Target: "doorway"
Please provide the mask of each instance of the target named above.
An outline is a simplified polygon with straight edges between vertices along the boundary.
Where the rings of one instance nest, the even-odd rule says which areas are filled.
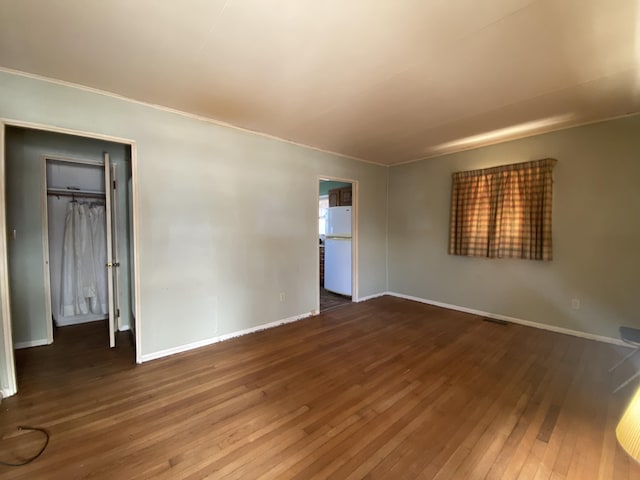
[[[319,309],[321,313],[350,304],[356,296],[355,288],[356,256],[355,239],[356,235],[355,226],[355,197],[356,190],[354,182],[340,179],[320,178],[319,183],[318,205],[319,209]]]
[[[106,321],[110,348],[115,347],[116,332],[131,329],[131,308],[127,308],[131,298],[130,243],[128,214],[131,199],[124,188],[119,195],[117,184],[126,185],[131,177],[129,154],[125,148],[125,156],[118,161],[111,161],[109,153],[104,152],[102,162],[90,160],[64,158],[47,156],[43,157],[45,174],[43,180],[47,206],[44,210],[45,265],[49,270],[49,292],[45,292],[50,302],[48,308],[56,328],[98,321]]]
[[[2,167],[5,199],[3,225],[7,232],[3,264],[7,290],[3,288],[3,330],[6,354],[8,344],[13,361],[13,347],[17,350],[35,347],[51,350],[57,338],[72,338],[71,329],[96,332],[104,338],[101,348],[108,350],[118,342],[128,344],[128,348],[115,349],[113,354],[125,352],[131,364],[137,360],[139,340],[135,326],[138,322],[136,295],[135,207],[133,193],[133,157],[135,150],[132,143],[122,143],[23,126],[3,124],[4,161]],[[13,394],[17,389],[14,363],[7,371],[14,374]],[[97,343],[86,343],[95,349]]]

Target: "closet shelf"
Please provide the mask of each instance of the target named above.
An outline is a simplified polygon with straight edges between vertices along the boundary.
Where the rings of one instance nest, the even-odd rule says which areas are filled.
[[[48,195],[57,196],[81,197],[92,198],[105,198],[105,193],[100,191],[84,190],[74,190],[59,188],[50,188],[46,190]]]

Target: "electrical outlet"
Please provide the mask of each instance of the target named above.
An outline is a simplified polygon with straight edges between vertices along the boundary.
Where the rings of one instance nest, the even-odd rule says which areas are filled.
[[[577,298],[573,298],[571,301],[571,308],[574,310],[579,310],[580,308],[580,300]]]
[[[286,301],[285,300],[285,292],[280,292],[279,296],[280,302]]]

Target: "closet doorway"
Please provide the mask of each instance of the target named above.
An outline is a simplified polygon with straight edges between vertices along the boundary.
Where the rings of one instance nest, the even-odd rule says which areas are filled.
[[[6,397],[17,392],[19,380],[15,372],[45,373],[48,363],[63,362],[74,368],[65,358],[73,358],[78,368],[102,361],[112,364],[129,365],[139,361],[140,351],[138,278],[135,142],[16,122],[0,121],[0,142],[5,147],[0,153],[0,196],[4,200],[0,210],[0,300],[3,347],[3,358],[0,367],[1,391]],[[33,356],[22,350],[37,347]],[[35,364],[29,358],[47,359]]]
[[[107,320],[109,333],[108,343],[111,348],[115,347],[116,332],[123,329],[120,304],[122,279],[120,256],[120,228],[117,189],[119,164],[111,163],[109,153],[104,153],[102,163],[96,161],[44,156],[44,188],[46,192],[46,207],[43,211],[45,242],[45,265],[49,267],[49,296],[51,316],[56,327],[62,327],[95,321]],[[129,252],[129,245],[125,245],[124,251]]]

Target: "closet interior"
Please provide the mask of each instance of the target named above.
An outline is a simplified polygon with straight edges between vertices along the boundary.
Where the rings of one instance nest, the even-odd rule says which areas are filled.
[[[107,284],[106,218],[104,170],[102,166],[82,163],[47,160],[46,170],[47,182],[47,212],[50,280],[52,317],[57,327],[107,319],[109,311]]]
[[[118,331],[130,330],[135,335],[134,272],[131,146],[89,138],[16,127],[7,128],[6,145],[7,228],[9,233],[8,254],[12,328],[15,348],[33,347],[53,343],[57,329],[90,322],[106,322],[109,331],[104,345],[114,347]]]

